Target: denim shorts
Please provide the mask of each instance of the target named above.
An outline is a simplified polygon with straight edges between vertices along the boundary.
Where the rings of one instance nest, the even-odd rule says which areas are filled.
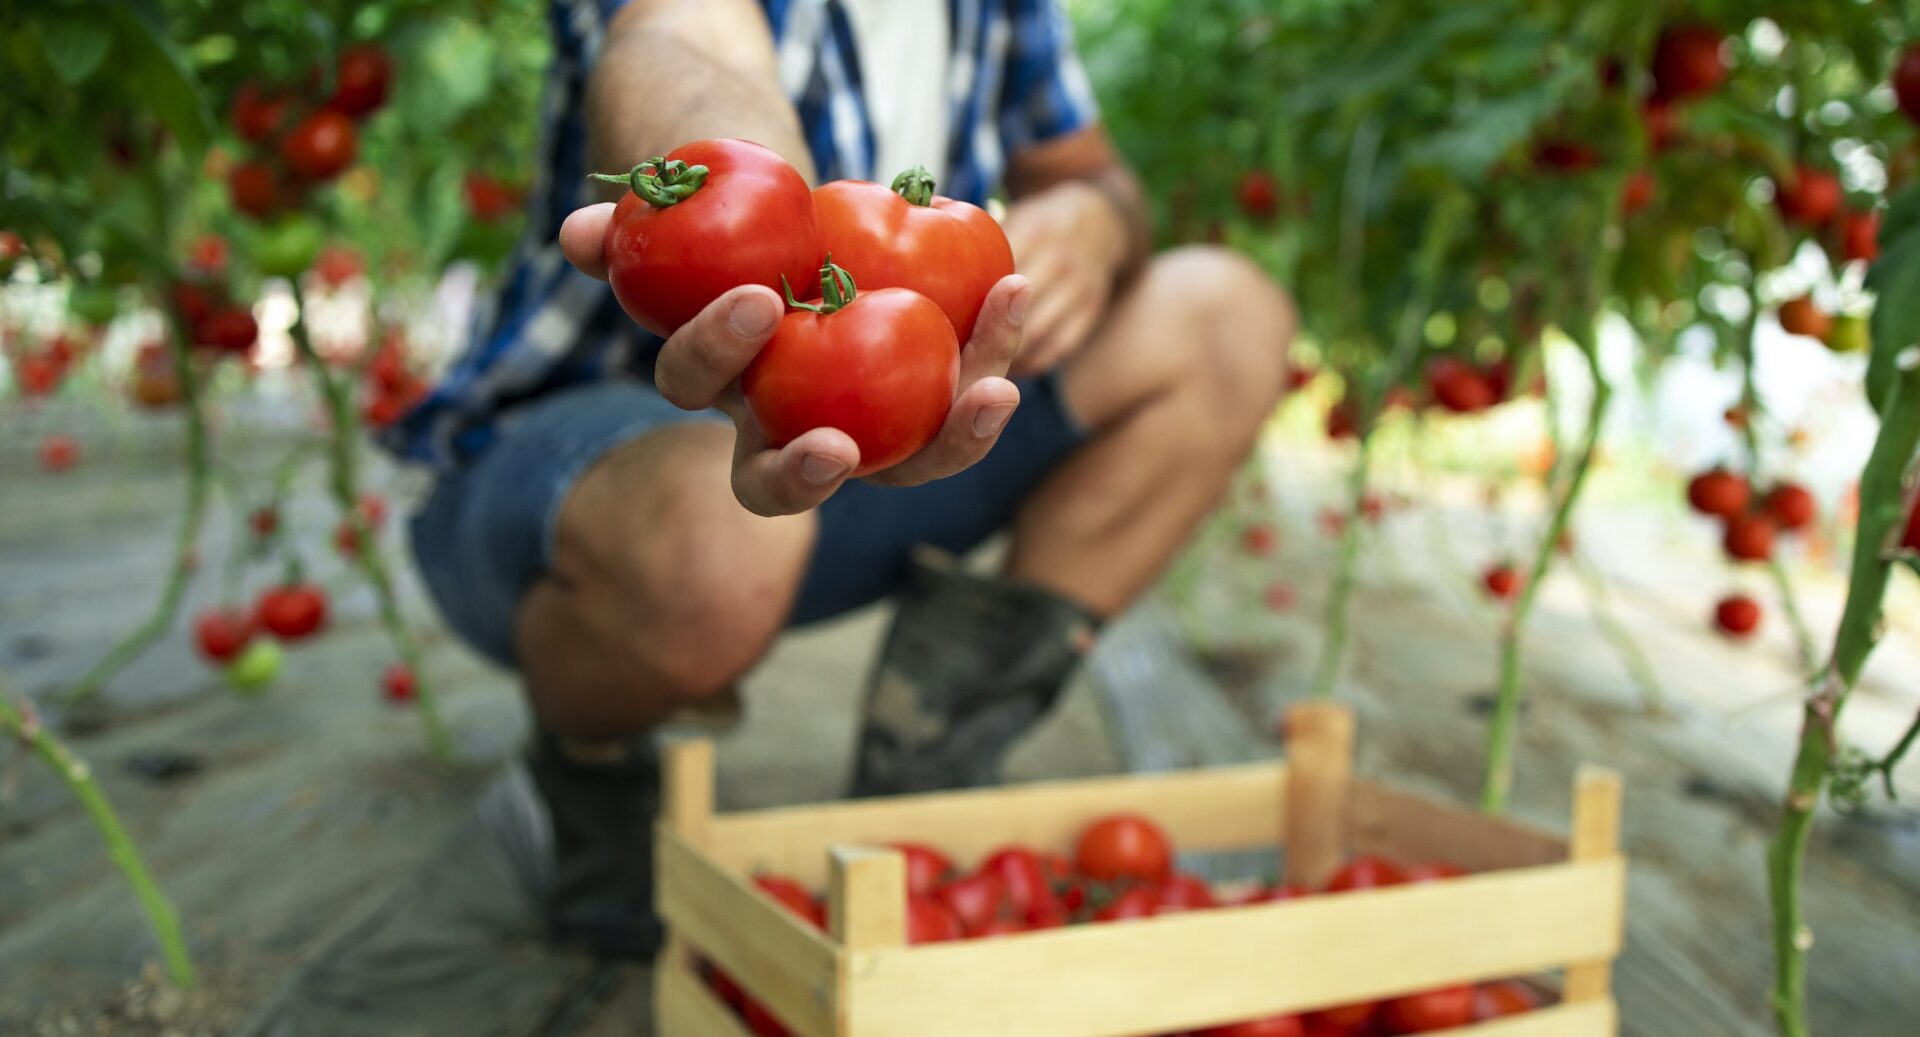
[[[451,628],[474,648],[503,665],[514,666],[513,630],[519,601],[552,565],[559,512],[573,485],[599,460],[635,438],[672,425],[729,420],[716,410],[690,412],[671,405],[646,382],[625,378],[561,389],[520,405],[501,418],[496,435],[483,451],[440,476],[428,500],[410,522],[411,545],[428,589]],[[1023,400],[988,458],[956,476],[911,488],[884,487],[851,480],[818,509],[819,535],[788,623],[790,627],[823,620],[878,600],[897,588],[914,545],[929,544],[958,554],[970,550],[1007,524],[1018,505],[1053,468],[1086,439],[1086,432],[1068,412],[1053,375],[1018,381]]]

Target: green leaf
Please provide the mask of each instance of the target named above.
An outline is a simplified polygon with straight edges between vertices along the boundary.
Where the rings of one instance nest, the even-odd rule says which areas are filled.
[[[1895,371],[1895,359],[1900,352],[1920,341],[1920,308],[1908,303],[1920,295],[1920,188],[1911,188],[1895,198],[1881,225],[1881,256],[1871,265],[1866,284],[1879,298],[1871,319],[1873,346],[1867,374],[1867,398],[1877,409],[1882,405]]]
[[[113,35],[107,23],[97,16],[65,11],[52,14],[35,25],[48,62],[60,78],[69,85],[76,85],[84,81],[100,67],[113,40]]]
[[[212,134],[213,120],[205,99],[205,93],[183,50],[169,35],[162,18],[150,3],[131,0],[113,8],[125,46],[123,78],[136,103],[154,113],[168,126],[183,149],[195,154],[204,148]]]

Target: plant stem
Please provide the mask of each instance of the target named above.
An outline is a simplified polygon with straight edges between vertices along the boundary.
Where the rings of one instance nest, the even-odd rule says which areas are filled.
[[[1805,1037],[1809,1033],[1805,1001],[1807,954],[1814,939],[1802,913],[1799,896],[1805,853],[1815,812],[1830,772],[1837,745],[1837,726],[1841,712],[1881,634],[1883,602],[1894,562],[1888,549],[1904,529],[1907,502],[1901,482],[1920,442],[1920,364],[1909,364],[1895,379],[1882,415],[1882,425],[1859,484],[1859,512],[1848,593],[1830,662],[1817,678],[1803,711],[1803,722],[1780,825],[1767,853],[1770,901],[1772,906],[1776,970],[1771,1000],[1779,1028],[1786,1037]]]
[[[290,279],[297,313],[290,334],[326,402],[331,420],[328,444],[331,468],[328,486],[343,519],[352,529],[356,548],[353,561],[375,591],[382,622],[402,663],[411,671],[415,681],[416,699],[425,739],[433,755],[443,761],[452,760],[452,746],[440,714],[438,701],[424,670],[418,645],[403,616],[381,549],[359,508],[358,460],[355,417],[350,393],[336,378],[315,349],[305,325],[305,299],[296,279]]]
[[[1372,444],[1370,428],[1360,441],[1359,452],[1349,476],[1349,491],[1351,502],[1343,529],[1334,581],[1329,594],[1324,621],[1325,632],[1312,686],[1312,694],[1318,698],[1331,697],[1335,692],[1344,664],[1348,636],[1349,602],[1356,576],[1360,530],[1364,523],[1362,502],[1367,491]]]
[[[65,784],[86,811],[108,847],[110,855],[131,886],[162,953],[169,976],[179,987],[192,987],[197,980],[173,904],[153,880],[133,842],[95,780],[88,764],[76,757],[44,728],[29,706],[17,709],[10,701],[10,690],[0,681],[0,731],[10,734],[32,748]]]
[[[1664,689],[1650,661],[1631,634],[1613,613],[1609,603],[1609,592],[1603,575],[1595,566],[1576,552],[1568,563],[1580,578],[1587,592],[1592,616],[1602,632],[1621,659],[1623,665],[1640,687],[1646,708],[1656,712],[1664,708],[1665,699]]]
[[[1568,467],[1547,526],[1535,550],[1533,563],[1525,574],[1522,587],[1501,632],[1499,682],[1495,713],[1489,731],[1482,807],[1487,813],[1503,814],[1511,790],[1513,742],[1520,702],[1521,644],[1525,626],[1592,465],[1611,395],[1611,387],[1604,378],[1597,347],[1598,314],[1578,343],[1587,359],[1594,390],[1579,451]]]
[[[1760,492],[1760,450],[1756,428],[1761,411],[1755,380],[1755,339],[1759,322],[1759,299],[1754,285],[1750,280],[1747,290],[1749,310],[1745,325],[1741,331],[1742,392],[1740,406],[1745,416],[1740,426],[1747,451],[1747,480],[1754,493]],[[1818,665],[1818,649],[1798,603],[1796,591],[1784,562],[1776,554],[1768,558],[1768,568],[1775,585],[1783,612],[1794,635],[1798,660],[1802,673],[1811,673]]]

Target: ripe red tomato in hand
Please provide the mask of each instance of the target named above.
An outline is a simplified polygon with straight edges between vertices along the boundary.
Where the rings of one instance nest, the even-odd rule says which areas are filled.
[[[1475,990],[1470,984],[1436,989],[1392,999],[1381,1005],[1378,1019],[1391,1034],[1410,1034],[1432,1032],[1466,1025],[1474,1021]]]
[[[955,870],[952,860],[937,848],[921,843],[903,842],[892,844],[890,848],[899,851],[905,859],[907,889],[910,897],[929,897],[937,887],[944,883]]]
[[[281,142],[281,156],[291,170],[302,178],[312,181],[330,180],[351,166],[357,155],[357,129],[350,118],[333,109],[323,108],[313,113],[292,128]]]
[[[327,603],[324,591],[314,584],[288,584],[269,588],[260,595],[255,604],[255,620],[259,627],[286,641],[297,641],[311,636],[324,626],[327,614]]]
[[[194,628],[196,644],[201,654],[210,661],[224,663],[236,657],[251,642],[254,632],[253,618],[240,610],[218,608],[202,611],[195,620]]]
[[[257,219],[263,219],[272,215],[284,205],[278,178],[273,169],[264,162],[248,161],[235,165],[229,174],[227,184],[231,202],[237,211]]]
[[[1727,69],[1721,53],[1724,36],[1718,29],[1703,24],[1679,24],[1665,28],[1658,39],[1651,64],[1655,85],[1654,96],[1664,100],[1676,100],[1693,97],[1716,90],[1726,79]]]
[[[1196,1037],[1305,1037],[1306,1031],[1302,1020],[1297,1015],[1284,1015],[1242,1022],[1198,1031]]]
[[[393,74],[393,63],[384,50],[377,45],[364,43],[351,46],[342,51],[337,60],[335,90],[327,102],[328,108],[350,117],[362,117],[382,107],[387,102]]]
[[[908,904],[908,940],[910,944],[945,942],[962,939],[965,935],[961,922],[946,906],[933,899],[921,897],[910,897]]]
[[[800,174],[773,150],[742,140],[704,140],[689,143],[622,176],[595,175],[597,179],[628,184],[630,191],[620,199],[606,232],[604,253],[614,294],[630,317],[653,334],[666,337],[720,296],[739,285],[761,285],[781,292],[784,279],[799,291],[808,291],[818,276],[821,255],[812,195]]]
[[[935,438],[949,413],[959,374],[959,345],[947,316],[927,298],[909,290],[893,288],[861,293],[845,270],[830,262],[822,272],[825,299],[787,314],[740,379],[747,408],[771,446],[778,448],[814,428],[831,427],[846,433],[859,448],[860,462],[851,475],[858,477],[885,469],[912,456]]]
[[[803,886],[789,878],[772,874],[763,874],[754,877],[754,884],[788,911],[817,928],[824,930],[827,924],[826,910]]]
[[[1810,491],[1796,483],[1782,483],[1771,489],[1763,500],[1763,508],[1782,530],[1797,531],[1810,526],[1818,516],[1817,502]]]
[[[1790,222],[1809,227],[1823,226],[1838,213],[1845,197],[1838,177],[1831,172],[1802,164],[1797,166],[1793,176],[1776,184],[1776,203],[1784,217]]]
[[[1763,513],[1738,517],[1728,522],[1723,541],[1723,546],[1727,554],[1736,561],[1767,561],[1772,557],[1776,528],[1774,521]]]
[[[1129,879],[1156,884],[1164,882],[1172,875],[1172,849],[1165,832],[1152,820],[1137,814],[1116,814],[1096,820],[1079,836],[1074,860],[1079,873],[1097,881],[1106,882]]]
[[[1735,639],[1744,639],[1756,630],[1762,618],[1762,609],[1757,601],[1745,594],[1734,594],[1722,599],[1715,607],[1715,625],[1723,633]]]
[[[267,90],[252,81],[242,85],[232,100],[229,113],[230,122],[237,136],[251,144],[266,140],[286,122],[290,101],[283,92]]]
[[[1005,898],[1004,890],[997,876],[993,872],[980,871],[950,881],[936,888],[931,896],[950,910],[968,933],[977,933],[999,917]]]
[[[1750,501],[1751,491],[1745,478],[1722,468],[1715,468],[1695,476],[1689,483],[1686,496],[1691,507],[1701,514],[1730,520],[1744,513]]]
[[[1015,272],[1011,246],[996,220],[975,205],[935,195],[933,178],[924,168],[916,167],[897,176],[890,188],[861,180],[833,181],[813,190],[813,202],[821,248],[838,264],[849,271],[864,291],[902,287],[928,297],[946,314],[960,343],[968,342],[989,290],[1002,278]]]
[[[1331,893],[1387,887],[1401,884],[1406,880],[1399,867],[1392,862],[1374,855],[1358,855],[1337,871],[1328,882],[1325,891]]]

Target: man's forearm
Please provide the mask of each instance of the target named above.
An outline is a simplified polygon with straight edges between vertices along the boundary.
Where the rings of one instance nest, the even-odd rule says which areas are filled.
[[[768,52],[764,68],[756,55],[720,54],[676,26],[670,16],[653,16],[611,29],[589,84],[587,106],[590,160],[598,172],[619,172],[692,140],[729,137],[751,140],[782,154],[811,183],[816,177],[796,111],[777,84]]]
[[[1123,283],[1130,279],[1144,264],[1151,250],[1151,232],[1144,192],[1139,180],[1125,163],[1115,163],[1086,177],[1085,181],[1098,190],[1110,205],[1113,217],[1125,242],[1122,257],[1115,272],[1115,281]]]

